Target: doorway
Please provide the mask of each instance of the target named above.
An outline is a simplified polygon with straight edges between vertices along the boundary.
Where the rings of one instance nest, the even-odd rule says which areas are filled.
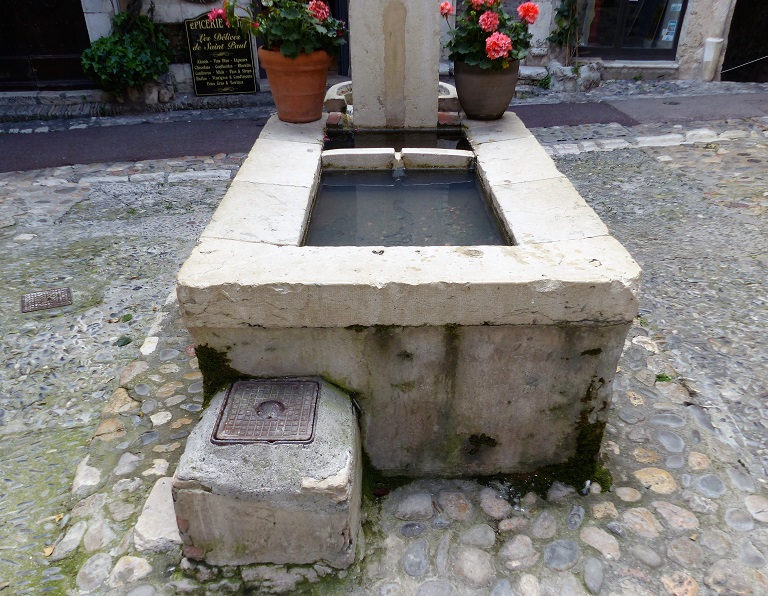
[[[80,0],[41,0],[22,10],[17,2],[10,0],[0,0],[0,14],[4,15],[0,35],[0,90],[56,90],[86,88],[92,87],[94,83],[85,76],[80,65],[81,52],[91,45]]]
[[[656,60],[674,60],[687,0],[583,0],[580,4],[581,26],[579,56],[592,56],[613,59]]]
[[[738,0],[735,7],[728,37],[728,43],[722,69],[721,79],[725,81],[752,82],[768,82],[768,39],[765,34],[768,29],[768,4],[764,2],[756,2],[752,0]]]

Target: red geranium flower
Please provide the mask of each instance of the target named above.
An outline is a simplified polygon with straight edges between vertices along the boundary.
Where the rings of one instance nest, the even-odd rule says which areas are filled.
[[[445,17],[449,16],[454,14],[454,8],[451,3],[446,1],[446,2],[441,3],[440,8],[440,14]]]
[[[499,58],[507,58],[512,48],[510,37],[500,32],[495,32],[486,39],[486,55],[492,60]]]
[[[492,11],[487,11],[480,16],[478,21],[480,26],[482,30],[488,32],[492,32],[496,31],[499,25],[499,18],[498,14]]]
[[[517,7],[517,11],[520,18],[525,21],[529,24],[534,24],[537,18],[539,13],[539,9],[538,5],[533,2],[526,2]]]
[[[326,4],[320,0],[310,0],[308,5],[308,9],[318,21],[322,22],[328,19],[330,15],[330,10],[327,4]]]

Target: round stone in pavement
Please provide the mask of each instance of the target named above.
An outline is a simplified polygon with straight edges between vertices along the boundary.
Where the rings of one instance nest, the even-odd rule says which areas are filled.
[[[175,349],[167,348],[160,351],[159,357],[161,361],[166,361],[174,359],[181,352]]]
[[[672,453],[679,453],[683,451],[685,444],[682,438],[676,432],[665,430],[661,430],[656,433],[657,439],[666,450]]]
[[[694,483],[694,487],[698,492],[706,497],[714,499],[721,497],[726,492],[726,488],[722,480],[713,474],[707,474],[697,478]]]
[[[496,539],[496,535],[493,529],[488,524],[478,524],[463,532],[459,537],[459,541],[463,544],[470,546],[481,548],[491,548],[495,543]]]
[[[534,537],[541,539],[553,538],[557,530],[557,522],[555,516],[549,511],[545,510],[538,515],[534,521],[532,529]]]
[[[395,512],[395,517],[402,520],[423,520],[431,518],[434,512],[431,493],[423,492],[419,492],[406,496],[398,505]]]
[[[512,510],[512,505],[503,498],[497,491],[490,487],[485,487],[481,490],[480,497],[480,504],[482,509],[486,514],[495,519],[500,520],[506,517]]]
[[[430,580],[420,585],[417,591],[417,596],[451,596],[454,592],[452,585],[448,582],[444,580]]]
[[[685,465],[685,461],[682,456],[678,455],[673,455],[668,457],[666,461],[666,467],[672,469],[677,469],[681,468]]]
[[[628,424],[633,425],[638,423],[645,419],[645,417],[643,413],[637,410],[625,408],[619,410],[618,415],[621,420]]]
[[[766,558],[754,545],[750,540],[745,539],[739,544],[741,553],[740,556],[741,561],[746,565],[753,568],[760,569],[766,565]]]
[[[751,515],[757,520],[763,522],[768,523],[768,498],[758,495],[751,495],[745,498],[744,502]]]
[[[729,508],[725,514],[725,519],[726,523],[731,529],[742,532],[750,532],[754,527],[754,522],[751,515],[746,511],[736,508]]]
[[[635,544],[631,550],[632,554],[639,560],[648,566],[654,568],[660,567],[663,562],[659,554],[652,548],[644,544]]]
[[[146,384],[142,383],[138,384],[134,387],[134,392],[138,395],[143,397],[149,395],[151,391],[151,387]]]
[[[670,413],[664,413],[653,416],[650,420],[650,423],[657,426],[665,426],[673,428],[682,428],[685,424],[685,420],[681,416]]]
[[[88,559],[77,574],[76,581],[78,588],[85,592],[90,592],[101,586],[108,576],[112,566],[112,557],[105,553],[98,553]]]
[[[514,571],[526,568],[535,564],[540,555],[533,547],[530,537],[524,534],[518,534],[504,545],[499,552],[499,558],[507,568]]]
[[[684,568],[689,569],[693,568],[701,562],[703,558],[703,552],[702,548],[688,537],[682,537],[670,542],[667,546],[667,556],[674,561],[678,563]]]
[[[406,573],[413,577],[419,577],[424,575],[427,571],[429,566],[427,554],[428,545],[426,540],[419,540],[408,547],[402,558],[403,567]]]
[[[580,555],[580,549],[578,543],[572,540],[564,539],[550,543],[545,549],[544,554],[544,562],[547,567],[560,571],[567,570],[575,565]]]
[[[640,492],[633,488],[629,487],[617,487],[615,490],[616,495],[623,501],[628,502],[632,502],[639,501],[642,497]]]
[[[741,470],[733,468],[728,468],[726,471],[733,485],[738,489],[745,492],[755,492],[756,489],[755,484],[751,477],[745,472]]]
[[[581,506],[575,503],[571,508],[567,516],[566,520],[566,524],[569,529],[573,530],[578,529],[581,525],[584,519],[585,513],[585,509]]]
[[[593,594],[597,594],[600,592],[604,578],[603,566],[600,560],[594,557],[588,557],[584,564],[584,581],[589,591]]]
[[[407,522],[400,527],[400,532],[402,536],[409,537],[416,537],[424,533],[426,529],[426,524],[419,522]]]
[[[477,548],[462,546],[456,550],[454,557],[454,570],[459,578],[466,583],[478,588],[484,586],[488,585],[494,576],[494,561],[490,554]]]

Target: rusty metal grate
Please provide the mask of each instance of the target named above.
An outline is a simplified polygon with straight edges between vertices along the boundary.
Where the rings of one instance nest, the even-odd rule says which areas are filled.
[[[21,300],[21,312],[24,313],[36,311],[71,305],[72,303],[72,295],[70,287],[69,288],[54,289],[30,293],[22,295]]]
[[[319,391],[319,384],[313,381],[279,380],[236,381],[229,389],[223,403],[211,440],[215,444],[250,443],[258,442],[279,443],[311,443],[314,438],[316,407]]]

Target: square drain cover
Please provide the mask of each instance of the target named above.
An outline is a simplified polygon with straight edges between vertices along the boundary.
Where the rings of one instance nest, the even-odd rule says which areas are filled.
[[[21,300],[21,312],[24,313],[71,305],[72,303],[72,294],[70,288],[62,288],[35,292],[22,295]]]
[[[279,380],[266,380],[238,381],[230,387],[224,400],[211,440],[215,444],[248,443],[262,442],[275,443],[311,443],[314,438],[316,408],[319,391],[319,383],[312,381]]]

